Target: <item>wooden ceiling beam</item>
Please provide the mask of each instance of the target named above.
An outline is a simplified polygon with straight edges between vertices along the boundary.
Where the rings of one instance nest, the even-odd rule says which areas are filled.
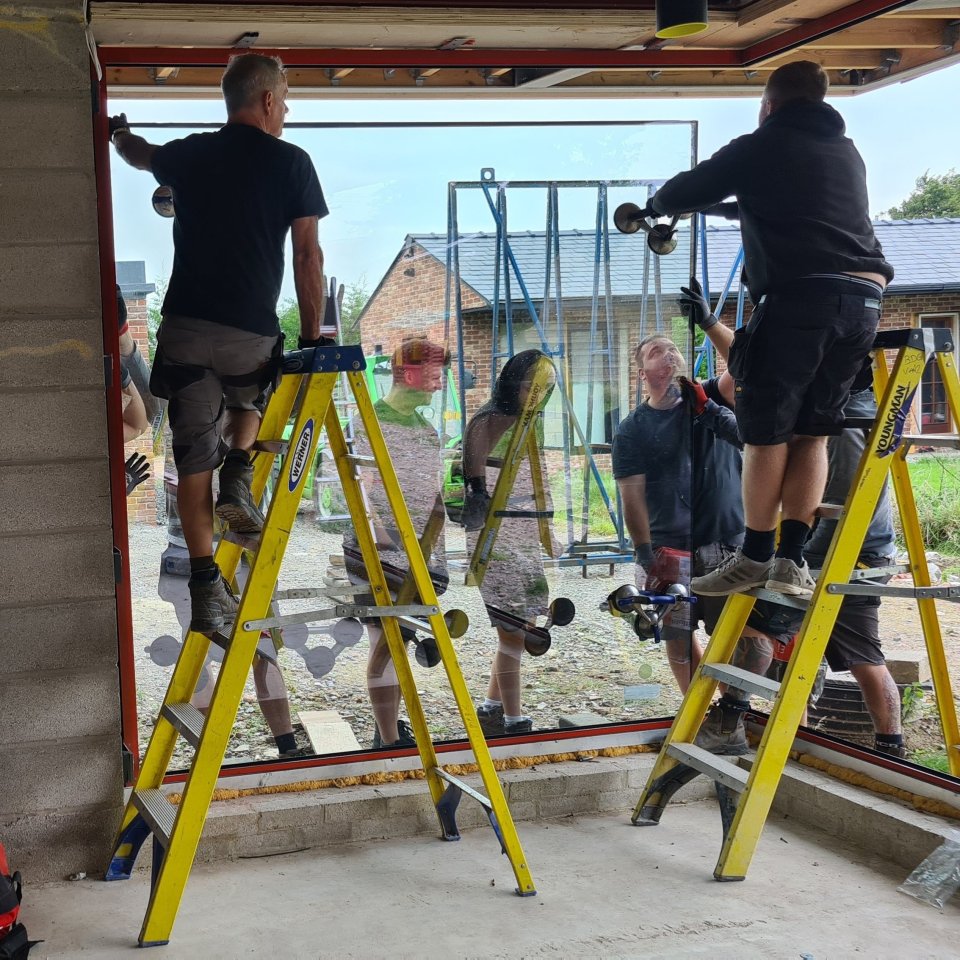
[[[915,48],[922,49],[936,49],[943,45],[943,27],[934,20],[901,19],[894,23],[878,19],[873,21],[862,23],[812,41],[806,45],[808,49],[847,49],[887,47],[901,49]]]

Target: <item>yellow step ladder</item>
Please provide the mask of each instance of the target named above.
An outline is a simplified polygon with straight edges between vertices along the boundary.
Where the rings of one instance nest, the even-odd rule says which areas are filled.
[[[713,876],[719,881],[744,880],[768,814],[837,616],[844,595],[911,596],[918,604],[950,769],[953,776],[960,776],[960,740],[955,703],[944,653],[935,600],[960,598],[957,587],[932,587],[906,461],[910,443],[902,436],[905,422],[928,361],[937,363],[955,425],[960,423],[960,387],[953,355],[954,345],[950,331],[914,328],[880,333],[874,343],[874,384],[880,406],[847,500],[839,512],[839,522],[781,683],[732,666],[731,661],[759,591],[729,597],[632,816],[635,826],[657,825],[668,801],[679,788],[702,772],[716,781],[725,838]],[[698,747],[694,741],[720,681],[774,701],[756,755],[749,768]],[[905,588],[869,584],[853,571],[887,475],[891,473],[915,587]],[[884,353],[887,348],[899,350],[893,369],[889,371]],[[762,591],[771,600],[781,595]]]
[[[191,631],[186,638],[123,818],[106,880],[128,879],[145,838],[154,835],[151,893],[139,939],[140,946],[167,944],[190,872],[261,630],[288,621],[271,613],[275,587],[308,470],[314,462],[320,431],[325,428],[370,582],[374,605],[362,607],[334,598],[335,607],[306,616],[313,620],[352,616],[380,616],[445,840],[459,839],[455,811],[463,792],[481,802],[513,871],[522,897],[536,893],[521,845],[451,641],[450,634],[396,478],[363,373],[366,363],[359,346],[324,346],[285,354],[282,381],[267,406],[258,436],[251,493],[260,500],[276,455],[285,454],[261,536],[255,539],[227,535],[218,546],[215,559],[225,579],[232,582],[244,548],[255,553],[231,636],[214,637],[227,648],[206,717],[190,704],[211,638]],[[398,624],[399,615],[414,616],[432,632],[484,784],[486,797],[441,768],[429,732]],[[350,453],[333,397],[340,373],[344,373],[373,452],[373,467],[379,470],[396,527],[402,540],[419,603],[400,606],[393,603],[377,552],[358,477],[359,458]],[[171,805],[161,787],[178,735],[196,749],[179,805]],[[323,588],[279,593],[280,599],[336,594]],[[297,415],[290,443],[278,439],[292,414]]]

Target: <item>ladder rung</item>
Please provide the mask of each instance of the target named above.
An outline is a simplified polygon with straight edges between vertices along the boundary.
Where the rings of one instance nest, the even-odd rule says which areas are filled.
[[[704,673],[736,688],[769,700],[775,699],[780,689],[780,683],[747,670],[733,665],[725,664],[704,664],[702,668]]]
[[[372,456],[356,454],[348,454],[347,458],[349,462],[355,465],[376,465],[376,459]]]
[[[930,435],[905,435],[902,439],[911,445],[941,447],[956,449],[960,449],[960,436],[947,434],[932,434]]]
[[[738,792],[742,792],[746,786],[749,772],[730,761],[690,743],[671,743],[667,748],[667,753],[674,758],[708,776],[712,779]]]
[[[256,535],[243,534],[235,531],[227,530],[222,535],[222,539],[235,544],[246,550],[256,551],[260,545],[260,538]]]
[[[285,440],[256,440],[253,446],[253,450],[261,452],[265,452],[277,454],[286,454],[289,447],[289,442]]]
[[[823,503],[815,510],[815,515],[823,519],[839,520],[841,516],[844,506],[843,504],[835,504]]]
[[[163,792],[157,788],[133,792],[132,797],[133,803],[152,832],[164,848],[168,847],[172,835],[177,808],[170,804]]]
[[[170,722],[193,747],[197,747],[204,727],[205,717],[191,702],[163,704],[161,715]]]

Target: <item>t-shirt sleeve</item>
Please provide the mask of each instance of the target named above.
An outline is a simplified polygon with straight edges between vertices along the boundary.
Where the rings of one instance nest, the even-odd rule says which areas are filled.
[[[644,445],[641,441],[636,425],[631,418],[621,422],[613,439],[612,452],[612,464],[614,479],[621,479],[647,473],[647,466],[644,454]]]
[[[188,162],[192,150],[191,137],[171,141],[158,146],[154,152],[151,162],[152,173],[160,185],[175,186],[179,173]]]
[[[303,217],[316,216],[322,220],[329,212],[315,168],[308,154],[304,151],[298,148],[295,154],[289,179],[290,190],[288,196],[287,216],[289,222]]]

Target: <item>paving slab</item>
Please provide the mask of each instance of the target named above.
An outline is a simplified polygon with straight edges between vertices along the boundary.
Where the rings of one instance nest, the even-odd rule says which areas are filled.
[[[517,898],[508,862],[499,854],[490,829],[468,830],[458,844],[422,837],[355,842],[285,855],[196,865],[169,945],[150,952],[156,960],[263,957],[303,960],[401,958],[489,958],[493,960],[614,958],[815,958],[955,958],[959,911],[956,899],[941,912],[895,891],[906,870],[815,829],[775,815],[769,821],[746,882],[717,884],[711,877],[721,841],[717,806],[706,801],[672,806],[658,828],[633,828],[625,813],[520,824],[520,835],[539,893],[533,898]],[[43,938],[30,960],[89,958],[104,960],[132,956],[148,895],[148,876],[140,874],[120,884],[89,880],[26,887],[22,916],[32,938]]]

